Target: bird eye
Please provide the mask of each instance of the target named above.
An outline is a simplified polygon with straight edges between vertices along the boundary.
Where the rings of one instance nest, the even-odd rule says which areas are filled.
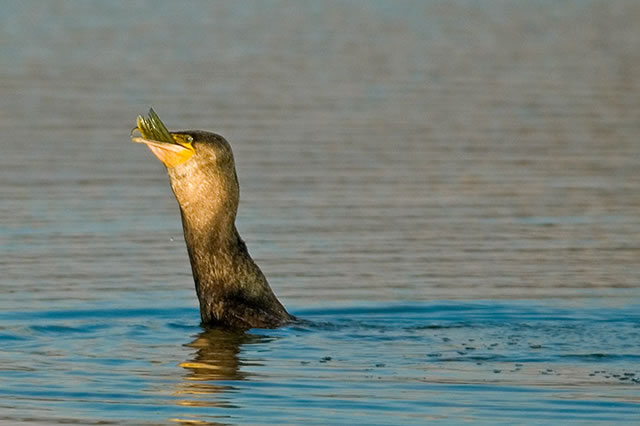
[[[187,135],[186,138],[186,142],[188,143],[192,143],[193,141],[193,137],[189,135]]]

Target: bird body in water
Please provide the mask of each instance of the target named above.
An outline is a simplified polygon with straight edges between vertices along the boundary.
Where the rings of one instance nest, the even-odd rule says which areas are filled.
[[[148,117],[138,117],[137,129],[143,137],[131,137],[134,142],[144,143],[167,168],[170,184],[180,208],[185,240],[190,261],[203,325],[245,329],[252,328],[274,328],[294,320],[275,296],[263,273],[251,257],[235,226],[236,215],[239,202],[239,187],[232,150],[228,142],[221,135],[201,130],[169,132],[151,108]]]

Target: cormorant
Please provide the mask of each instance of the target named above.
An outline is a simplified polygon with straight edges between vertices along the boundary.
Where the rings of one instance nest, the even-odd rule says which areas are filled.
[[[170,180],[170,184],[180,208],[185,240],[190,261],[203,325],[243,329],[254,328],[275,328],[295,319],[286,310],[276,297],[262,272],[250,256],[235,226],[235,222],[239,199],[239,187],[232,150],[228,142],[220,135],[206,131],[196,130],[170,132],[151,108],[148,117],[138,116],[137,127],[132,131],[132,141],[145,144],[166,167]],[[142,137],[133,136],[137,129]]]

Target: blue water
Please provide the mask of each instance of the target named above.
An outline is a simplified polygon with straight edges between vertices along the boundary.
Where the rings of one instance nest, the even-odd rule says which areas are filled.
[[[376,424],[421,424],[430,419],[506,424],[523,421],[539,423],[575,421],[595,424],[614,421],[631,423],[637,420],[640,391],[640,316],[638,306],[614,309],[562,307],[529,301],[493,302],[440,302],[404,304],[377,304],[294,310],[303,323],[276,330],[254,330],[244,333],[200,329],[197,310],[188,307],[142,308],[94,307],[90,309],[4,312],[0,316],[2,349],[0,353],[2,418],[13,421],[155,424],[169,420],[179,422],[264,423],[285,424],[341,422]]]
[[[507,1],[503,0],[233,1],[24,0],[3,4],[0,15],[0,424],[423,424],[438,421],[447,424],[640,424],[640,119],[640,2],[632,0]],[[151,105],[171,128],[207,129],[224,135],[233,147],[242,194],[236,226],[281,302],[304,322],[275,330],[252,330],[242,334],[202,329],[177,207],[163,166],[142,145],[130,143],[129,132]]]

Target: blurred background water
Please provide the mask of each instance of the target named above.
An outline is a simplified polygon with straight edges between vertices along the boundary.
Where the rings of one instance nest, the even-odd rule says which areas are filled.
[[[634,422],[640,420],[640,142],[640,3],[633,1],[322,1],[112,2],[55,0],[2,2],[0,31],[0,423],[161,424],[316,423],[420,424],[428,421],[498,423]],[[241,334],[201,328],[178,212],[162,165],[143,147],[129,143],[129,130],[152,105],[170,128],[201,128],[224,134],[234,147],[241,189],[238,229],[279,297],[292,313],[311,321],[306,325]]]

